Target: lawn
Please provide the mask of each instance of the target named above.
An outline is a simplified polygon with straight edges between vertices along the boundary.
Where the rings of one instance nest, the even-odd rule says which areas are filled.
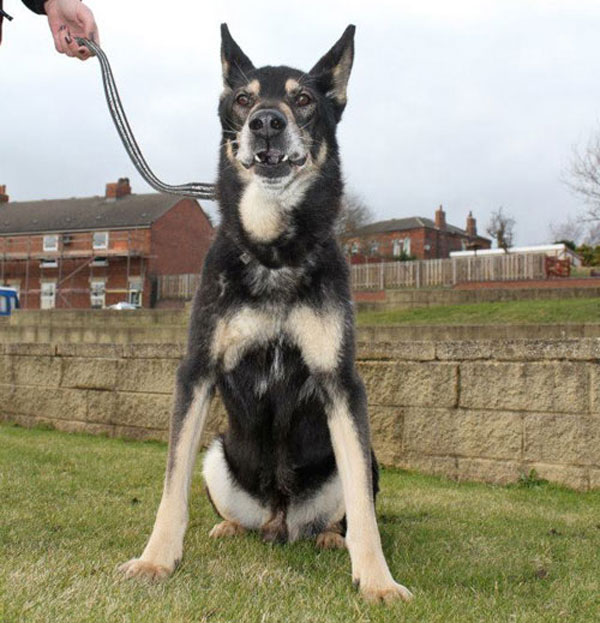
[[[282,546],[264,545],[255,535],[213,542],[206,536],[216,519],[203,492],[198,467],[194,481],[185,559],[173,577],[160,585],[122,579],[115,569],[117,564],[140,552],[151,528],[159,498],[166,448],[163,444],[133,442],[0,425],[0,622],[207,622],[213,623],[278,622],[460,622],[598,622],[600,607],[600,492],[582,494],[529,480],[510,488],[462,483],[386,469],[377,508],[385,551],[394,575],[416,594],[412,604],[365,605],[351,585],[349,560],[346,551],[316,551],[311,542]]]
[[[600,297],[583,299],[541,300],[514,301],[441,306],[404,310],[360,312],[357,316],[357,324],[362,325],[427,324],[438,325],[490,324],[589,323],[600,323]]]

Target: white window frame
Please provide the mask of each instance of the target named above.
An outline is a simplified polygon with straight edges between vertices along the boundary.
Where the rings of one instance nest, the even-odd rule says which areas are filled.
[[[41,269],[50,268],[57,268],[58,266],[58,261],[55,259],[46,260],[42,259],[40,262],[40,267]]]
[[[43,235],[43,251],[58,251],[59,238],[58,234]],[[53,239],[53,245],[51,242]]]
[[[20,302],[21,282],[20,280],[8,279],[7,282],[7,286],[12,288],[16,290],[18,298]]]
[[[403,240],[401,239],[394,239],[393,242],[393,248],[392,253],[394,257],[399,257],[402,255],[403,245]]]
[[[57,285],[55,281],[42,281],[40,285],[40,309],[54,309],[56,306],[56,287]]]
[[[409,256],[411,255],[411,241],[410,237],[406,237],[403,241],[403,250],[406,255]]]
[[[106,279],[91,279],[90,284],[90,305],[92,309],[102,309],[106,307]],[[96,287],[101,287],[97,292]]]
[[[143,282],[141,277],[133,277],[129,279],[128,286],[128,295],[127,299],[129,303],[136,305],[138,307],[142,307],[143,287]]]
[[[109,231],[97,231],[92,233],[92,249],[108,249],[109,243]],[[104,243],[96,243],[96,235],[104,235]]]

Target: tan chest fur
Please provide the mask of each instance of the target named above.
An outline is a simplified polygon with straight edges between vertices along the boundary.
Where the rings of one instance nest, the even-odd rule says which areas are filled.
[[[301,305],[293,308],[289,313],[283,314],[280,310],[243,307],[230,316],[219,320],[216,327],[211,348],[211,355],[214,363],[221,363],[226,371],[234,369],[248,349],[265,344],[277,338],[283,336],[292,341],[299,349],[305,364],[313,372],[332,372],[337,366],[343,335],[343,319],[339,311],[323,309],[317,310],[308,306]]]

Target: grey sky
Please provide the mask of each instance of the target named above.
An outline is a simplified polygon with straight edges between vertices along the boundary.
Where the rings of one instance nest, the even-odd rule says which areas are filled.
[[[349,104],[339,130],[343,163],[349,189],[362,195],[379,219],[417,215],[430,217],[442,202],[452,223],[462,227],[471,208],[482,232],[491,211],[501,205],[517,219],[517,244],[532,244],[549,240],[548,224],[576,214],[582,205],[559,181],[574,144],[584,142],[597,127],[600,104],[600,4],[595,1],[510,0],[400,1],[247,1],[195,2],[180,0],[88,0],[99,25],[103,48],[109,56],[130,122],[151,168],[167,183],[214,180],[219,130],[215,111],[220,88],[219,23],[227,20],[234,37],[255,64],[287,64],[307,70],[333,44],[348,23],[357,24],[356,59],[349,90]],[[4,25],[4,40],[0,50],[0,175],[13,201],[102,194],[106,182],[129,175],[135,193],[149,191],[124,152],[107,112],[96,59],[84,63],[55,54],[45,18],[35,16],[16,0],[6,0],[4,6],[16,19]]]

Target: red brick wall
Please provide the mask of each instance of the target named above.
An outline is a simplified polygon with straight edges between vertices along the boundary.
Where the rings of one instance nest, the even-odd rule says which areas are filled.
[[[55,308],[91,308],[90,287],[91,279],[105,279],[106,296],[105,301],[106,306],[127,300],[127,258],[109,258],[107,267],[83,265],[88,263],[88,258],[72,259],[63,259],[62,270],[58,268],[41,268],[39,260],[30,260],[28,272],[26,261],[5,262],[3,282],[12,285],[19,285],[21,292],[21,307],[28,309],[38,309],[41,305],[40,289],[42,281],[63,282],[58,286]],[[129,277],[138,277],[142,275],[143,263],[140,257],[130,258]],[[149,306],[150,284],[147,277],[143,287],[144,306]],[[77,268],[81,269],[74,273]]]
[[[154,223],[151,228],[123,231],[109,231],[108,266],[104,267],[86,265],[90,257],[69,258],[68,253],[92,253],[92,232],[69,233],[71,243],[62,245],[63,234],[59,234],[59,252],[43,252],[43,235],[0,237],[0,254],[37,254],[35,260],[6,260],[0,273],[0,283],[18,285],[22,293],[21,303],[24,308],[35,309],[41,306],[40,288],[42,280],[58,282],[71,274],[77,268],[82,267],[57,289],[56,308],[89,308],[91,304],[89,288],[91,277],[106,279],[106,306],[127,300],[127,257],[110,257],[110,251],[126,251],[130,249],[134,257],[130,257],[129,268],[129,278],[144,276],[142,305],[149,308],[151,300],[151,279],[154,275],[192,273],[199,273],[213,235],[213,229],[206,215],[194,200],[184,198]],[[61,255],[62,250],[61,268],[40,268],[41,258],[52,259]],[[92,254],[103,257],[103,250],[94,250]],[[151,256],[143,260],[139,255]]]
[[[213,229],[208,218],[195,200],[189,199],[182,199],[172,208],[151,226],[151,255],[149,271],[152,275],[160,275],[194,273],[200,272],[205,257],[213,237]]]
[[[450,252],[463,250],[463,240],[468,243],[471,239],[452,232],[422,227],[424,228],[374,234],[362,237],[355,237],[344,239],[343,244],[350,248],[354,241],[358,243],[364,255],[369,256],[371,243],[376,240],[379,244],[377,255],[383,259],[393,260],[393,241],[399,239],[410,238],[410,254],[418,259],[429,259],[448,258]],[[482,244],[481,248],[490,248],[490,242]],[[428,244],[430,249],[425,249]],[[478,239],[483,243],[483,239]]]
[[[90,278],[105,278],[107,290],[105,300],[107,306],[117,302],[127,300],[127,258],[122,256],[109,256],[110,251],[127,251],[128,245],[134,257],[130,257],[129,272],[130,277],[141,277],[147,270],[147,260],[142,260],[139,255],[148,255],[150,251],[150,230],[109,231],[109,242],[106,254],[109,266],[89,266],[91,254],[102,258],[104,250],[92,250],[92,232],[67,233],[71,242],[63,245],[63,234],[59,234],[59,252],[43,251],[43,235],[0,237],[0,255],[21,254],[23,258],[28,253],[36,255],[28,260],[5,260],[0,269],[0,282],[19,287],[21,291],[21,304],[23,308],[35,309],[41,306],[41,281],[63,282],[58,286],[55,308],[90,308]],[[143,304],[148,307],[150,300],[150,283],[147,277],[143,286]],[[41,259],[57,259],[60,268],[41,267]],[[84,257],[68,257],[72,253]]]

